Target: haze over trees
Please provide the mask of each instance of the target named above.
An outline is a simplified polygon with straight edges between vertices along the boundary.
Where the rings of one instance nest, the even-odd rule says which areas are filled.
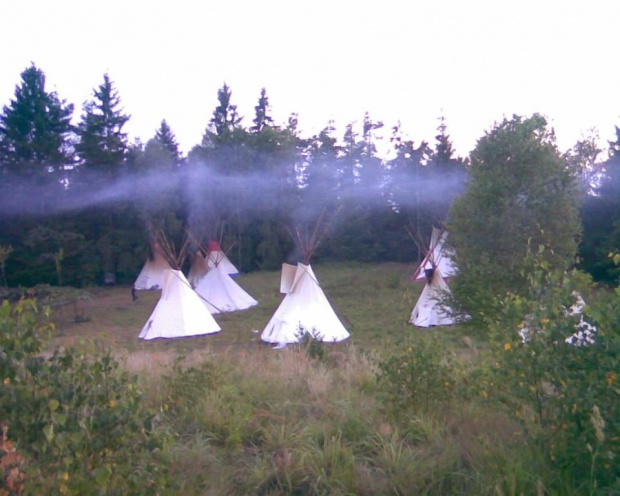
[[[3,108],[0,118],[0,169],[2,173],[0,204],[0,245],[13,247],[4,265],[8,285],[44,283],[82,285],[102,283],[105,274],[120,283],[131,283],[148,254],[149,237],[155,229],[165,229],[178,238],[188,228],[197,240],[218,239],[231,249],[229,256],[241,270],[274,269],[297,256],[291,234],[294,229],[307,227],[321,215],[331,231],[316,253],[318,260],[417,261],[433,224],[445,225],[453,200],[469,187],[465,196],[495,209],[497,215],[482,211],[466,219],[456,213],[451,221],[481,232],[477,242],[488,251],[508,251],[501,243],[517,243],[519,255],[528,236],[553,240],[563,228],[569,234],[554,251],[558,260],[568,260],[574,255],[579,219],[570,212],[585,198],[582,217],[586,222],[581,264],[599,278],[609,280],[617,276],[605,253],[618,239],[617,177],[618,143],[612,144],[609,157],[593,185],[597,197],[572,187],[571,175],[559,171],[566,162],[553,145],[551,133],[539,116],[506,121],[482,137],[470,160],[455,156],[445,117],[440,116],[434,143],[411,139],[400,125],[393,126],[388,144],[377,137],[385,125],[367,114],[339,135],[330,121],[315,136],[301,136],[294,112],[286,123],[275,123],[267,90],[261,87],[253,115],[242,117],[235,104],[233,90],[224,83],[217,94],[218,104],[214,110],[205,109],[205,128],[202,138],[185,157],[180,152],[173,130],[164,117],[147,142],[129,142],[123,127],[129,120],[111,75],[105,74],[76,117],[73,106],[45,87],[45,73],[33,64],[22,72],[13,97]],[[601,165],[584,145],[575,154],[575,163]],[[507,163],[499,175],[483,168],[497,154]],[[483,236],[491,224],[503,228],[506,239]],[[493,181],[483,195],[484,171]],[[518,174],[520,168],[511,166],[517,159],[527,174]],[[518,264],[508,264],[505,269],[515,269]]]

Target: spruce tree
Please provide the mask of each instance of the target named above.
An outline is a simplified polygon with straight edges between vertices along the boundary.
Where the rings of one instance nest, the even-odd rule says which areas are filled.
[[[93,91],[93,99],[83,104],[82,120],[78,126],[78,132],[80,140],[76,145],[76,150],[86,168],[90,170],[95,170],[112,174],[116,173],[124,162],[128,147],[127,136],[123,131],[123,127],[131,117],[123,113],[120,97],[108,75],[104,73],[104,81],[98,88]]]
[[[45,87],[46,79],[43,72],[33,64],[21,73],[21,84],[16,86],[14,99],[4,107],[0,116],[0,170],[24,176],[45,175],[50,172],[59,170],[72,163],[72,146],[73,130],[70,122],[74,107],[59,99],[55,92],[47,92]]]
[[[260,133],[264,127],[272,125],[273,121],[272,117],[268,113],[270,108],[268,99],[265,88],[262,88],[260,97],[257,106],[255,106],[255,117],[253,121],[254,125],[250,130],[254,133]]]

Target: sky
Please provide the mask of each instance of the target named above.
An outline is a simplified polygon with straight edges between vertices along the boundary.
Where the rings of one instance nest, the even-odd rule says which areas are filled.
[[[332,120],[340,138],[349,122],[359,131],[365,114],[385,124],[385,143],[392,127],[400,122],[403,132],[418,145],[423,139],[433,144],[440,115],[446,117],[447,131],[459,156],[467,156],[481,136],[505,117],[542,113],[555,130],[560,148],[564,152],[595,128],[604,147],[620,125],[620,68],[618,61],[620,2],[616,0],[384,0],[378,1],[356,0],[107,0],[103,3],[84,0],[0,0],[0,106],[9,105],[22,71],[33,63],[46,74],[46,88],[75,106],[74,123],[78,123],[84,102],[89,100],[107,72],[118,91],[124,110],[131,118],[124,129],[130,138],[151,139],[163,119],[167,121],[184,153],[199,143],[217,104],[217,91],[226,83],[245,126],[250,127],[262,87],[266,90],[275,124],[284,125],[292,113],[298,114],[300,135],[307,137],[319,132]]]

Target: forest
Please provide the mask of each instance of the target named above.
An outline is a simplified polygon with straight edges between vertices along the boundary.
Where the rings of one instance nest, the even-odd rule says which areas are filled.
[[[218,106],[206,118],[202,140],[184,156],[180,151],[173,131],[164,119],[147,142],[130,142],[123,128],[131,117],[123,112],[121,97],[107,73],[83,105],[78,123],[72,124],[76,109],[55,92],[46,90],[44,72],[33,64],[22,72],[13,97],[0,113],[0,267],[3,286],[31,286],[40,283],[83,287],[111,282],[130,285],[146,259],[153,234],[162,230],[174,240],[190,231],[196,249],[211,238],[221,240],[231,259],[244,272],[275,268],[297,256],[293,231],[308,229],[321,215],[330,232],[314,256],[316,260],[377,262],[384,261],[414,262],[420,259],[432,225],[445,226],[452,201],[465,191],[470,175],[470,157],[455,157],[445,118],[439,117],[435,143],[407,139],[402,128],[393,127],[388,143],[377,144],[376,133],[384,125],[365,114],[360,131],[352,122],[340,137],[329,121],[317,136],[300,136],[295,113],[283,125],[273,122],[266,90],[261,90],[251,124],[243,124],[233,100],[231,88],[224,84],[217,94]],[[619,273],[607,254],[620,244],[620,134],[607,150],[599,149],[595,139],[588,136],[560,156],[580,186],[574,192],[580,215],[578,265],[599,281],[613,282]]]

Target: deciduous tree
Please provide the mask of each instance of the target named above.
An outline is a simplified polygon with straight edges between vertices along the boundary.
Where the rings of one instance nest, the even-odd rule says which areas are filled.
[[[454,202],[450,212],[448,241],[454,248],[458,275],[452,283],[453,292],[461,309],[475,317],[495,312],[498,299],[508,291],[517,294],[525,287],[527,276],[523,262],[528,246],[545,246],[544,262],[550,270],[568,268],[574,261],[580,229],[577,188],[575,176],[564,158],[558,151],[553,133],[542,116],[536,114],[527,118],[515,116],[496,125],[480,139],[471,156],[470,179],[467,191]]]

